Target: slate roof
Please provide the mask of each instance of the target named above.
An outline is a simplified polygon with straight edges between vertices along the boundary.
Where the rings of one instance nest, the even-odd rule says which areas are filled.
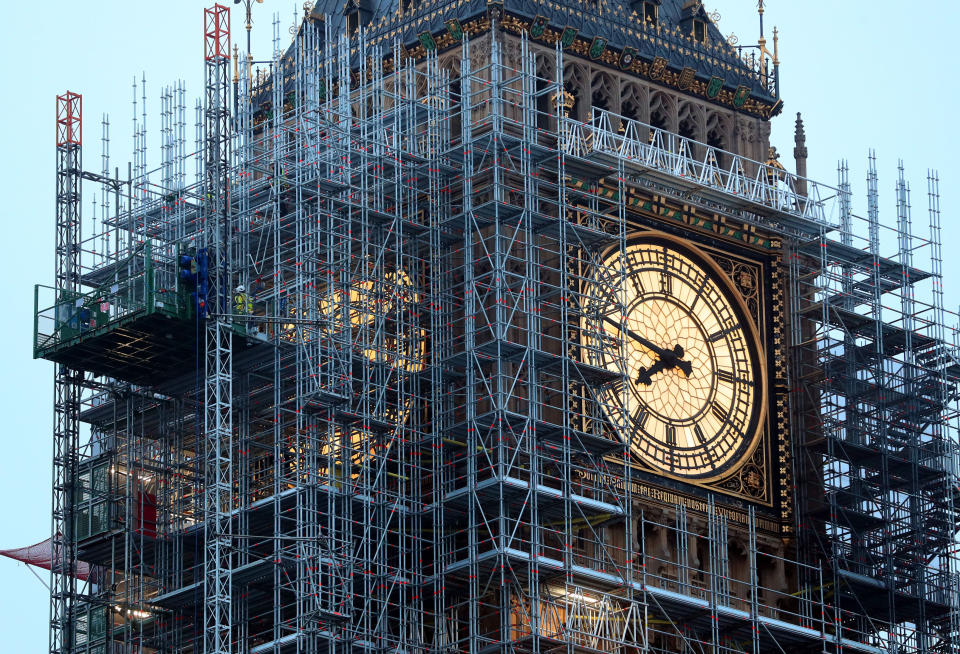
[[[713,78],[721,78],[726,93],[722,96],[729,99],[739,87],[748,90],[752,112],[768,116],[779,111],[779,102],[761,76],[742,60],[700,5],[696,17],[705,22],[708,32],[708,43],[698,43],[691,36],[693,12],[699,4],[691,0],[659,0],[657,26],[645,25],[642,19],[642,0],[501,0],[506,15],[528,25],[538,14],[548,19],[549,29],[558,33],[566,27],[577,29],[579,39],[589,42],[597,35],[609,39],[608,49],[618,52],[627,47],[636,48],[638,60],[650,63],[657,57],[665,58],[668,69],[678,73],[685,68],[695,69],[697,80],[704,84]],[[361,10],[371,42],[389,44],[398,39],[409,48],[418,46],[420,33],[428,32],[438,37],[447,33],[446,22],[455,17],[462,25],[473,19],[486,16],[491,0],[406,0],[399,0],[406,7],[398,12],[396,0],[319,0],[312,10],[311,18],[331,17],[338,32],[345,22],[344,12]]]

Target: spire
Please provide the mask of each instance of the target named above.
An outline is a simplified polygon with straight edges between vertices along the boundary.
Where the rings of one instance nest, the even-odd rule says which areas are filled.
[[[797,175],[800,179],[797,184],[797,192],[803,195],[806,194],[807,159],[808,153],[805,141],[805,134],[803,121],[800,112],[798,112],[795,127],[795,144],[794,153]]]

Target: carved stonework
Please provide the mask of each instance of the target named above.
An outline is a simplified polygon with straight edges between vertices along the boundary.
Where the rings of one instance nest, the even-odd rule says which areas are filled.
[[[482,37],[470,41],[470,52],[471,68],[475,70],[480,70],[488,64],[490,56],[490,41],[489,37]]]
[[[589,120],[591,107],[596,105],[629,118],[684,135],[713,147],[762,162],[769,146],[770,127],[768,122],[706,101],[697,95],[685,93],[650,81],[640,79],[628,71],[616,70],[602,61],[592,61],[585,51],[581,58],[574,50],[565,55],[564,86],[577,97],[576,109],[571,115],[579,120]],[[551,80],[555,52],[533,41],[529,47],[536,57],[538,76]],[[519,40],[511,36],[505,36],[506,43],[513,41],[510,52],[519,49]],[[724,165],[730,162],[720,160],[717,164]]]

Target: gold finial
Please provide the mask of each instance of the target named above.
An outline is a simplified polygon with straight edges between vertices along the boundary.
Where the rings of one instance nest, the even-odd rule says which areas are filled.
[[[234,70],[234,83],[240,82],[239,81],[238,53],[238,45],[234,44],[233,48],[234,52],[233,56]]]
[[[773,33],[773,44],[774,48],[773,57],[773,65],[778,66],[780,62],[778,52],[778,30],[775,25]]]
[[[760,29],[759,41],[758,42],[760,49],[761,53],[766,53],[765,45],[766,41],[764,37],[764,22],[763,18],[764,12],[764,0],[758,0],[759,27]]]

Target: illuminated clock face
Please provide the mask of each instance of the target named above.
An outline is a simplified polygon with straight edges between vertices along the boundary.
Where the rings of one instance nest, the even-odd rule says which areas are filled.
[[[409,275],[402,271],[387,271],[377,280],[359,282],[349,290],[349,317],[355,341],[364,344],[358,352],[371,361],[407,372],[417,372],[423,368],[425,349],[425,330],[414,323],[413,316],[421,300],[421,294],[417,292]],[[325,297],[319,301],[320,314],[326,319],[334,321],[341,318],[344,293],[338,291],[333,302]]]
[[[752,452],[763,416],[765,379],[758,337],[741,301],[722,271],[703,254],[689,246],[668,238],[650,235],[629,240],[624,253],[618,251],[606,258],[607,268],[622,272],[626,285],[625,314],[607,310],[599,321],[612,343],[625,343],[624,360],[629,382],[623,401],[629,424],[631,451],[648,465],[678,478],[713,479],[733,469]],[[594,361],[619,372],[621,364],[612,356],[603,356]]]

